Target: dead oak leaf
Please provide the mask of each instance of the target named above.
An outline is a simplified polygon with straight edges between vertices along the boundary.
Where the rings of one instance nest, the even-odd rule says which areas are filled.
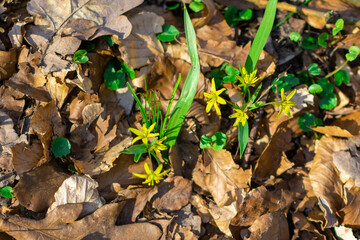
[[[113,203],[105,205],[93,213],[77,221],[84,207],[84,204],[71,204],[61,205],[56,208],[44,219],[38,221],[27,218],[12,216],[7,219],[0,219],[0,230],[17,239],[26,239],[31,240],[42,239],[46,240],[65,239],[81,240],[82,239],[105,239],[114,240],[121,239],[126,240],[143,239],[145,235],[147,239],[160,239],[162,233],[161,229],[157,226],[148,222],[131,224],[119,226],[114,225],[121,210],[125,204],[121,202],[119,203]]]
[[[10,77],[16,72],[17,54],[17,50],[14,48],[13,48],[8,51],[0,51],[0,80],[2,80],[6,79]]]
[[[104,35],[115,35],[120,39],[126,38],[130,33],[131,29],[131,25],[127,17],[120,15],[140,4],[143,0],[130,1],[118,0],[113,1],[101,0],[63,1],[59,0],[53,1],[47,0],[31,0],[27,5],[28,12],[35,17],[34,25],[27,26],[26,38],[29,43],[43,54],[41,65],[45,66],[44,72],[54,72],[68,67],[69,63],[58,55],[65,56],[69,54],[73,54],[78,48],[82,40],[91,40]]]

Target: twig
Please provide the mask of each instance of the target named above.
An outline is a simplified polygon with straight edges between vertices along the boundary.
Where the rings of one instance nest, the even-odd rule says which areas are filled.
[[[258,128],[262,118],[264,111],[264,107],[260,107],[262,108],[259,108],[258,113],[255,118],[254,121],[253,125],[250,132],[249,137],[248,143],[245,151],[243,163],[242,161],[242,167],[245,169],[249,167],[250,158],[251,154],[254,144]],[[265,103],[269,94],[270,86],[271,79],[268,79],[265,83],[265,95],[264,93],[260,100],[265,100]]]

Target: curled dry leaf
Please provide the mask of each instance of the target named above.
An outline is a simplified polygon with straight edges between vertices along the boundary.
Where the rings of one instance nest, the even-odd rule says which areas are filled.
[[[47,215],[52,211],[58,206],[70,203],[83,203],[83,211],[80,217],[87,215],[93,212],[104,204],[104,200],[100,197],[97,190],[98,184],[96,181],[85,175],[82,176],[72,175],[64,181],[57,191],[55,192],[54,196],[55,200],[47,210]]]
[[[214,3],[213,0],[205,0],[201,1],[205,4],[205,7],[203,11],[201,11],[201,12],[203,16],[199,18],[192,19],[192,22],[195,28],[204,26],[206,24],[212,19],[215,14],[216,8]]]
[[[258,160],[254,169],[254,176],[261,179],[269,177],[271,175],[275,175],[281,165],[280,166],[283,153],[291,149],[294,146],[291,142],[291,131],[286,127],[286,122],[280,125],[270,140],[267,146],[260,156]]]
[[[230,152],[224,150],[216,151],[212,149],[206,149],[204,156],[202,161],[199,161],[193,173],[193,178],[194,182],[206,191],[210,192],[218,206],[221,207],[232,203],[237,200],[238,196],[237,191],[244,188],[248,188],[252,175],[251,170],[244,170],[236,164],[235,164]]]
[[[29,172],[27,172],[20,176],[20,182],[15,186],[14,191],[15,196],[24,207],[35,212],[41,212],[46,211],[49,206],[54,202],[54,195],[65,179],[69,177],[69,174],[65,173],[60,167],[53,163],[47,163],[36,168]]]
[[[85,93],[81,91],[80,91],[74,100],[71,101],[70,106],[70,111],[69,120],[73,123],[83,124],[84,120],[83,117],[84,115],[88,115],[87,113],[83,113],[83,111],[86,106],[99,101],[98,96],[94,94]],[[87,120],[88,121],[86,122],[91,124],[92,121]]]
[[[360,196],[360,190],[359,188],[355,188],[351,190],[351,192],[354,196],[352,200],[342,209],[340,210],[340,214],[343,219],[343,220],[342,224],[345,226],[355,228],[359,228],[360,224],[360,210],[359,212],[360,206],[360,200],[359,202]]]
[[[118,0],[112,1],[100,0],[90,1],[86,0],[80,1],[70,1],[64,2],[60,0],[55,1],[43,0],[32,0],[27,5],[28,12],[35,17],[35,25],[27,26],[26,38],[28,42],[43,54],[40,64],[45,67],[44,72],[52,72],[61,70],[69,67],[70,63],[57,55],[65,56],[69,54],[73,54],[78,48],[82,40],[91,40],[104,35],[114,35],[119,39],[126,38],[130,33],[131,29],[131,25],[126,16],[120,15],[142,3],[142,0],[130,1]]]
[[[119,203],[111,203],[103,206],[93,213],[77,221],[83,211],[84,204],[71,204],[61,205],[56,208],[44,219],[37,221],[32,219],[12,216],[7,219],[0,219],[0,231],[4,232],[17,239],[26,239],[30,240],[43,239],[72,239],[76,240],[87,239],[104,239],[114,240],[118,239],[131,240],[143,239],[144,235],[148,239],[160,239],[162,232],[158,226],[147,222],[141,223],[137,223],[119,226],[114,225],[121,210],[124,206],[123,202]]]
[[[324,203],[326,202],[330,209],[333,213],[337,213],[344,205],[342,183],[340,179],[339,171],[337,169],[334,164],[333,157],[333,153],[337,152],[343,149],[347,149],[346,143],[342,140],[331,137],[323,136],[317,145],[317,149],[315,157],[310,170],[309,175],[310,180],[313,191],[317,198],[322,198]]]
[[[159,192],[153,197],[152,203],[153,207],[161,211],[168,212],[180,210],[183,207],[189,202],[191,194],[192,188],[192,182],[180,176],[176,176],[174,177],[170,177],[161,182],[157,187]]]
[[[17,54],[17,50],[14,48],[13,48],[8,51],[0,51],[0,80],[2,80],[6,79],[10,77],[16,72]]]

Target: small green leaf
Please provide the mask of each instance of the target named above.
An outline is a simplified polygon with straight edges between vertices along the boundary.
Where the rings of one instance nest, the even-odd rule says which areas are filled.
[[[124,86],[126,82],[126,75],[128,75],[130,79],[134,79],[135,77],[135,73],[133,69],[128,67],[127,66],[125,62],[121,63],[116,59],[115,58],[111,60],[110,60],[105,70],[104,75],[104,81],[106,85],[109,89],[114,90],[124,87]]]
[[[207,149],[211,148],[212,138],[205,135],[202,135],[200,141],[200,149]]]
[[[170,10],[174,10],[180,7],[180,3],[174,3],[170,5],[170,3],[168,7],[167,5],[167,9]]]
[[[325,42],[329,39],[329,35],[325,32],[324,32],[320,34],[318,38],[318,45],[324,48],[328,47],[327,46],[327,43]]]
[[[200,2],[198,1],[194,1],[190,3],[189,6],[190,9],[195,12],[199,12],[203,10],[205,8],[205,4],[200,1]]]
[[[129,68],[124,61],[122,64],[121,62],[121,68],[128,76],[132,81],[135,77],[135,72],[133,68],[131,67]]]
[[[226,21],[229,26],[234,26],[238,24],[239,23],[239,19],[236,19],[238,10],[235,6],[230,6],[226,8],[224,15],[224,17]]]
[[[157,39],[163,42],[170,42],[174,40],[175,38],[179,36],[179,32],[177,28],[175,26],[166,24],[163,27],[163,32],[158,35],[157,34]]]
[[[241,158],[246,148],[248,142],[249,132],[248,122],[247,119],[244,126],[240,123],[239,122],[238,129],[238,134],[239,150],[240,158]]]
[[[340,86],[342,83],[347,84],[349,83],[350,79],[348,74],[347,71],[343,70],[341,70],[337,72],[334,75],[334,81],[337,86]]]
[[[332,35],[334,36],[336,35],[343,29],[344,25],[344,20],[340,18],[340,19],[337,20],[335,24],[335,26],[332,30]]]
[[[299,79],[293,74],[289,74],[286,76],[280,77],[279,79],[277,78],[274,79],[272,83],[272,88],[273,92],[281,93],[280,92],[283,87],[285,92],[289,91],[292,87],[299,85]]]
[[[226,143],[226,139],[227,139],[225,134],[222,132],[216,132],[211,138],[212,144],[213,142],[212,146],[215,151],[219,151],[220,150],[224,148],[222,147],[224,147]]]
[[[332,92],[330,93],[323,93],[318,95],[319,105],[321,109],[329,110],[330,109],[334,108],[337,104],[337,100],[336,95]]]
[[[289,36],[290,40],[294,42],[299,42],[301,37],[300,33],[296,32],[291,32]]]
[[[349,49],[349,53],[348,53],[345,55],[346,59],[350,62],[354,61],[358,56],[360,53],[360,48],[356,46],[351,46]]]
[[[314,115],[308,112],[305,112],[300,116],[298,120],[298,124],[301,129],[305,131],[312,131],[311,127],[314,126],[315,122],[315,118],[316,119]]]
[[[77,63],[85,63],[90,59],[86,56],[87,52],[85,49],[79,49],[81,50],[78,50],[74,53],[73,57],[73,61]]]
[[[304,39],[301,43],[302,47],[305,49],[312,50],[310,49],[315,49],[317,46],[317,39],[313,37],[308,37]]]
[[[317,63],[313,63],[307,68],[309,69],[307,69],[310,75],[315,76],[319,76],[321,73],[321,69],[319,68]]]
[[[235,68],[231,65],[227,63],[224,63],[221,68],[221,70],[224,70],[227,75],[238,75],[240,73],[238,69]]]
[[[71,145],[68,139],[63,137],[57,137],[52,143],[51,147],[52,153],[53,153],[55,157],[60,158],[69,154],[70,153]]]
[[[13,190],[11,186],[5,186],[1,188],[0,189],[0,195],[4,197],[5,198],[9,198],[7,199],[13,198]]]
[[[313,94],[317,94],[323,92],[323,87],[322,89],[321,85],[317,84],[313,84],[311,85],[310,85],[308,89],[309,93]]]
[[[70,163],[72,164],[68,164],[67,168],[68,170],[69,171],[73,173],[77,172],[76,168],[75,167],[74,163]]]
[[[322,94],[332,93],[334,89],[334,87],[331,83],[330,84],[326,78],[321,78],[318,82],[318,84],[322,87],[323,91]]]
[[[243,9],[245,10],[241,10],[238,15],[238,19],[241,20],[246,21],[251,19],[253,14],[253,13],[252,9]]]

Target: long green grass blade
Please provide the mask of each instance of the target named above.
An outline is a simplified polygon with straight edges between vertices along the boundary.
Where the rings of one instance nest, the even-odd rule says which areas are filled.
[[[257,62],[260,56],[260,54],[263,49],[264,48],[269,36],[272,29],[273,25],[275,19],[276,11],[277,0],[269,0],[261,23],[254,40],[251,46],[245,65],[246,70],[250,73],[253,72],[256,68]]]
[[[185,31],[187,42],[188,51],[190,56],[191,62],[191,68],[188,74],[183,87],[181,95],[172,112],[167,126],[165,135],[167,138],[164,143],[170,147],[175,145],[177,136],[184,121],[186,115],[193,101],[195,94],[200,72],[200,67],[198,54],[197,50],[196,39],[196,35],[189,15],[185,6],[184,7],[184,13]]]
[[[249,132],[248,121],[246,121],[244,126],[240,123],[239,122],[238,129],[238,138],[239,146],[240,158],[241,158],[246,148],[248,142]]]

